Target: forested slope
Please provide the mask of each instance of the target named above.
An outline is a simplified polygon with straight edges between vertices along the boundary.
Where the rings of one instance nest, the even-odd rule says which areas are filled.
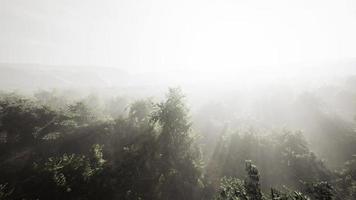
[[[157,103],[149,99],[138,100],[130,103],[123,113],[115,112],[115,105],[111,102],[110,106],[98,111],[87,101],[68,101],[67,99],[49,98],[45,101],[38,96],[32,97],[21,96],[13,93],[2,93],[0,100],[0,199],[156,199],[160,200],[227,199],[257,200],[262,199],[313,199],[317,200],[340,199],[354,199],[356,195],[356,158],[350,155],[352,144],[346,151],[342,149],[337,153],[349,159],[345,164],[340,162],[340,167],[336,170],[327,167],[323,160],[310,150],[309,144],[301,131],[288,129],[272,130],[253,128],[234,130],[227,128],[220,130],[214,144],[210,144],[203,131],[194,129],[188,108],[185,103],[185,98],[180,89],[169,89],[165,98]],[[356,134],[348,136],[354,140]]]

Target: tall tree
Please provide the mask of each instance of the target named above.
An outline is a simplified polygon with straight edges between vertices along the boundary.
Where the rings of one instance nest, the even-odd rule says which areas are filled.
[[[200,154],[198,149],[194,144],[194,138],[191,131],[191,123],[188,116],[188,110],[184,102],[184,96],[179,88],[170,88],[165,101],[156,105],[156,110],[153,112],[151,120],[154,123],[159,125],[160,132],[158,138],[159,146],[160,164],[159,168],[160,172],[157,188],[158,194],[157,199],[169,199],[173,200],[177,199],[181,200],[188,199],[195,199],[194,195],[195,195],[199,192],[200,174],[199,166],[200,158]]]

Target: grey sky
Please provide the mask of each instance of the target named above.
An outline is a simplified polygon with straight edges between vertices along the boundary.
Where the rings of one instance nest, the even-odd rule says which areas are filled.
[[[256,66],[265,66],[270,70],[280,71],[286,64],[313,63],[355,59],[356,55],[356,1],[348,0],[265,1],[229,0],[181,0],[177,1],[159,0],[6,0],[0,0],[0,62],[19,62],[61,65],[87,65],[110,66],[135,71],[187,70],[198,72],[204,70],[212,73],[225,72],[244,72]]]

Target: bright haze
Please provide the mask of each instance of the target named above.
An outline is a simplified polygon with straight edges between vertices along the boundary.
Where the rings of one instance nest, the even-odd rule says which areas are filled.
[[[356,200],[356,0],[0,0],[0,200],[38,199],[43,200],[232,200]]]
[[[42,70],[75,70],[110,71],[100,78],[111,86],[110,80],[116,75],[112,71],[119,73],[139,74],[144,84],[149,79],[145,75],[153,77],[155,83],[182,84],[235,82],[243,80],[254,83],[275,80],[288,81],[352,75],[356,70],[356,2],[351,0],[332,1],[328,0],[273,1],[221,0],[182,0],[178,1],[156,0],[107,0],[103,1],[95,0],[31,0],[0,0],[0,62],[7,67],[29,68],[28,64]]]

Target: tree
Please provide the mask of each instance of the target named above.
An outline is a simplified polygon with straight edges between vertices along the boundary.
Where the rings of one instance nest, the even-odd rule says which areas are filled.
[[[58,121],[60,117],[59,113],[54,111],[48,107],[37,104],[29,99],[16,96],[11,96],[7,98],[0,99],[0,132],[5,133],[4,139],[5,143],[15,145],[13,144],[26,145],[33,144],[36,140],[40,140],[47,134],[51,132]]]
[[[219,189],[218,194],[215,198],[215,200],[248,200],[248,196],[243,181],[240,180],[235,178],[229,177],[230,178],[224,177],[221,180],[220,188]]]
[[[337,179],[336,180],[336,188],[339,192],[343,199],[355,199],[356,197],[356,155],[354,155],[349,161],[345,162],[345,163],[342,169],[336,172]]]
[[[219,143],[207,168],[209,173],[214,173],[208,177],[211,181],[216,183],[220,178],[225,176],[243,179],[243,175],[246,167],[245,160],[253,160],[259,168],[260,173],[264,175],[264,180],[260,186],[262,190],[266,190],[272,185],[280,185],[284,184],[301,191],[304,187],[299,180],[311,182],[326,181],[331,181],[331,172],[325,167],[323,162],[316,157],[314,153],[310,151],[305,140],[300,132],[291,132],[287,131],[279,132],[275,132],[268,134],[261,132],[248,131],[244,133],[236,133],[229,135],[223,140],[219,140]]]
[[[27,188],[29,196],[26,198],[32,198],[47,199],[51,198],[60,199],[96,199],[98,196],[96,194],[100,193],[101,185],[95,185],[95,178],[97,178],[103,170],[104,165],[106,161],[103,159],[102,146],[96,144],[92,146],[89,156],[74,154],[64,154],[58,157],[50,157],[43,163],[34,163],[34,174],[37,176],[33,176],[28,182]]]
[[[130,121],[138,125],[146,124],[149,122],[149,117],[151,112],[153,108],[153,103],[149,100],[138,100],[131,104],[129,111],[129,116],[127,117],[131,120]]]
[[[76,102],[75,104],[69,105],[69,111],[71,115],[71,118],[79,125],[86,125],[96,120],[96,116],[94,115],[92,110],[83,102]]]
[[[305,192],[305,193],[310,194],[308,195],[312,197],[312,199],[319,200],[332,200],[334,196],[334,189],[329,183],[325,181],[320,181],[322,182],[308,183],[304,183],[305,187],[306,187]]]
[[[309,200],[309,198],[300,192],[296,191],[290,191],[288,188],[286,193],[279,190],[272,188],[271,189],[270,197],[268,197],[261,192],[259,180],[259,173],[257,167],[249,161],[245,161],[246,168],[245,169],[247,174],[244,181],[238,180],[240,179],[230,177],[229,179],[225,177],[221,179],[220,187],[216,196],[214,200],[275,200]],[[316,199],[319,200],[325,200],[323,199]]]
[[[170,88],[165,101],[156,105],[156,109],[153,113],[151,119],[152,123],[159,125],[159,134],[158,138],[159,148],[159,160],[160,164],[159,169],[159,178],[157,188],[158,194],[157,199],[193,199],[199,190],[200,178],[201,176],[199,168],[200,164],[200,153],[198,148],[194,144],[194,139],[191,132],[191,124],[188,117],[188,110],[185,105],[183,96],[180,89],[176,88]]]
[[[260,200],[262,199],[262,195],[259,181],[260,177],[259,172],[256,166],[251,163],[251,161],[246,161],[245,165],[246,167],[245,169],[247,173],[247,176],[244,182],[245,188],[246,188],[246,192],[249,197],[249,199],[254,200]]]

